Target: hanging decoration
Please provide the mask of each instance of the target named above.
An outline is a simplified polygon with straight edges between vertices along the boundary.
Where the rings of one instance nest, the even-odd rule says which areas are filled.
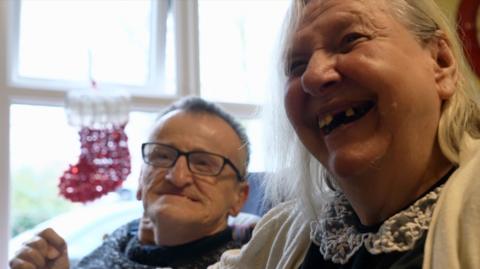
[[[76,90],[67,94],[66,103],[66,111],[69,125],[79,128],[81,149],[78,163],[70,165],[60,178],[59,187],[60,195],[73,202],[86,202],[94,200],[120,187],[131,171],[130,156],[128,148],[128,138],[125,132],[125,127],[128,121],[130,96],[124,92],[103,91],[97,90],[93,81],[93,88],[88,90]]]
[[[463,42],[465,51],[468,57],[468,59],[473,69],[480,79],[480,0],[461,0],[458,9],[457,19],[459,35]]]

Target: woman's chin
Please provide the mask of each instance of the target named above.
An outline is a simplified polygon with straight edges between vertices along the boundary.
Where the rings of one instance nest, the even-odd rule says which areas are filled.
[[[363,177],[371,173],[376,173],[382,167],[381,163],[386,153],[387,149],[386,147],[374,147],[370,148],[366,148],[354,150],[354,149],[342,151],[338,151],[331,155],[328,166],[333,175],[337,178],[353,179],[357,177]]]

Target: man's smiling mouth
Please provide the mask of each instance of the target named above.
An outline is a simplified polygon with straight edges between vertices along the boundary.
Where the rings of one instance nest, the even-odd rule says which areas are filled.
[[[159,197],[166,196],[171,196],[175,197],[184,198],[195,202],[198,201],[200,200],[198,199],[192,195],[190,195],[186,193],[178,191],[164,190],[160,190],[162,191],[157,191],[156,193]]]
[[[326,136],[334,130],[339,127],[355,121],[361,118],[371,110],[375,105],[375,101],[366,101],[355,106],[350,107],[340,112],[334,114],[328,113],[324,115],[320,118],[318,118],[318,126]]]

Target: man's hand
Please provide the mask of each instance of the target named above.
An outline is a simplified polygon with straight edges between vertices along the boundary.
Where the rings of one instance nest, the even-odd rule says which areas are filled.
[[[39,233],[32,239],[24,243],[24,246],[19,250],[14,258],[9,263],[11,269],[69,269],[69,263],[67,251],[67,246],[63,238],[58,235],[53,229],[47,228]]]

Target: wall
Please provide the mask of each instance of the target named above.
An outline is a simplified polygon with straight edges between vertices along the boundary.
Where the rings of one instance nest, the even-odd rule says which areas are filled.
[[[456,13],[458,6],[461,0],[436,0],[436,1],[449,16],[455,16],[455,17],[452,18],[456,18]]]

